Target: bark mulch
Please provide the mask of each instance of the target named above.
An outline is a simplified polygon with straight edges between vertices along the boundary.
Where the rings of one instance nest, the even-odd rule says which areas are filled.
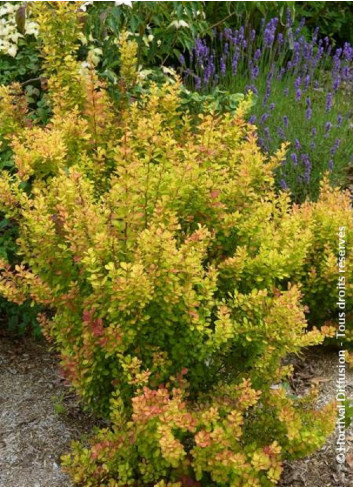
[[[98,423],[93,416],[82,410],[75,395],[69,390],[59,372],[57,356],[44,341],[40,342],[28,338],[14,339],[0,332],[0,486],[15,487],[24,486],[47,487],[70,486],[70,481],[62,471],[60,465],[60,457],[69,450],[71,440],[86,437]],[[353,487],[353,426],[347,430],[347,445],[348,451],[345,472],[339,472],[335,459],[335,436],[331,437],[322,449],[311,456],[302,460],[286,463],[281,483],[281,487]],[[292,385],[298,394],[302,394],[313,382],[319,384],[321,391],[319,405],[324,405],[335,397],[336,390],[337,352],[316,348],[307,352],[304,356],[295,359],[296,371]],[[353,400],[353,370],[347,369],[347,395]]]

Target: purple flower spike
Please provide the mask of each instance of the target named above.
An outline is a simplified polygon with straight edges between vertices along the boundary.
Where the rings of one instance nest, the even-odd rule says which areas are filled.
[[[332,87],[334,92],[338,92],[337,91],[340,85],[340,82],[341,80],[339,76],[334,79]]]
[[[299,77],[297,77],[295,81],[294,86],[296,89],[300,88],[302,82],[301,77],[300,75]]]
[[[264,124],[265,121],[269,118],[269,114],[268,113],[264,113],[261,117],[259,122],[260,124]]]
[[[232,60],[232,67],[233,75],[236,75],[237,74],[238,64],[238,59],[236,55],[235,55]]]
[[[251,79],[255,79],[257,78],[259,74],[259,70],[258,66],[254,66],[251,70]]]
[[[222,76],[224,76],[226,73],[226,64],[224,59],[223,56],[220,59],[220,71]]]
[[[292,27],[293,23],[292,13],[291,12],[289,8],[287,8],[286,13],[286,27],[288,28]]]
[[[283,76],[284,76],[285,72],[286,71],[284,67],[281,67],[280,71],[278,72],[277,77],[276,77],[278,81],[282,80]]]
[[[277,129],[277,132],[279,136],[283,139],[287,139],[286,138],[283,128],[279,126]]]
[[[310,181],[310,178],[312,166],[312,164],[308,155],[309,154],[302,154],[301,157],[305,167],[304,177],[304,181],[307,183],[311,182]]]
[[[296,91],[296,101],[299,101],[301,97],[302,93],[301,89],[299,87]]]
[[[199,65],[202,65],[204,59],[206,59],[209,55],[209,51],[210,51],[206,44],[206,41],[204,41],[198,38],[195,42],[194,52],[196,60]]]
[[[310,120],[312,115],[312,111],[311,107],[308,107],[306,111],[306,119],[309,120]]]
[[[256,87],[253,85],[246,85],[244,89],[244,92],[247,93],[248,91],[252,91],[255,95],[258,95],[258,91]]]
[[[254,54],[254,60],[257,61],[261,56],[261,51],[260,49],[256,49],[255,53]]]
[[[330,159],[329,164],[329,170],[332,171],[333,170],[334,162],[332,159]]]
[[[263,104],[264,106],[267,102],[270,96],[271,92],[271,81],[269,80],[267,80],[266,85],[266,89],[263,101]]]
[[[331,110],[332,104],[332,94],[330,91],[327,96],[326,103],[326,112],[329,112]]]
[[[336,153],[339,147],[341,141],[338,137],[335,141],[335,142],[330,151],[332,156],[334,156]]]
[[[340,113],[337,117],[337,126],[340,127],[341,127],[342,121],[342,116]]]
[[[295,147],[298,151],[299,150],[301,149],[301,145],[299,140],[297,139],[295,139]]]
[[[316,27],[313,34],[312,39],[313,43],[316,43],[318,37],[319,31],[319,27]]]
[[[300,59],[300,46],[299,42],[295,42],[294,45],[294,47],[292,63],[293,66],[297,66],[298,63]],[[288,64],[290,63],[289,61]]]
[[[313,127],[312,131],[312,135],[315,137],[317,135],[317,131],[316,127]]]
[[[288,187],[286,181],[283,179],[281,179],[280,182],[280,187],[284,190],[288,190]]]
[[[330,130],[332,125],[331,122],[327,121],[329,122],[326,122],[325,127],[325,135],[329,135],[328,134]]]
[[[270,111],[273,111],[275,107],[275,103],[271,103],[269,107]]]
[[[283,119],[284,125],[287,129],[289,126],[289,120],[287,116],[284,116]]]
[[[256,115],[252,115],[249,119],[249,123],[252,124],[254,124],[256,120]]]
[[[264,46],[268,48],[272,46],[275,39],[275,34],[278,22],[278,18],[272,18],[265,27],[263,36]]]
[[[296,153],[292,153],[291,155],[291,159],[292,159],[294,165],[297,166],[298,162]]]

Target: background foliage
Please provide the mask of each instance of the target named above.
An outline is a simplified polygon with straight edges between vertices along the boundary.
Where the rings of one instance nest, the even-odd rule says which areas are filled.
[[[352,69],[353,57],[353,48],[346,42],[343,48],[335,49],[328,38],[318,38],[318,29],[307,42],[303,34],[304,22],[295,29],[290,15],[282,26],[277,16],[263,23],[258,32],[249,24],[243,24],[237,29],[226,28],[211,39],[197,39],[190,54],[180,59],[187,87],[201,94],[210,94],[217,98],[220,94],[252,91],[254,95],[254,106],[248,120],[258,126],[260,144],[266,152],[272,153],[283,141],[291,142],[291,149],[277,174],[277,185],[283,188],[289,188],[294,200],[316,199],[319,191],[320,180],[326,172],[330,172],[331,182],[347,185],[348,177],[347,172],[353,158],[352,127],[352,109],[349,98],[353,91]]]

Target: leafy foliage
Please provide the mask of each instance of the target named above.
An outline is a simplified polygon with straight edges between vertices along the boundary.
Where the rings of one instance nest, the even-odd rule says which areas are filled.
[[[350,136],[352,119],[352,110],[348,101],[353,89],[352,79],[353,47],[346,43],[343,48],[334,49],[329,39],[319,38],[318,28],[308,42],[303,34],[304,21],[296,29],[290,16],[283,27],[278,17],[274,17],[256,31],[251,24],[243,24],[237,29],[225,28],[213,38],[196,39],[193,49],[189,54],[180,57],[181,67],[186,85],[191,90],[195,90],[204,96],[208,94],[243,92],[252,91],[257,99],[249,116],[249,121],[256,122],[259,132],[259,142],[264,150],[271,153],[284,141],[291,142],[291,148],[282,164],[277,170],[277,185],[281,188],[289,188],[295,200],[301,202],[308,198],[315,200],[319,193],[321,178],[329,171],[332,183],[346,186],[348,182],[348,170],[353,158],[353,147]]]
[[[190,49],[194,38],[201,33],[206,33],[209,27],[205,17],[203,2],[174,1],[170,2],[134,2],[129,6],[122,2],[115,6],[113,2],[92,2],[93,6],[87,6],[88,15],[85,22],[84,35],[84,42],[88,49],[100,49],[102,53],[100,66],[98,68],[104,76],[111,80],[116,78],[116,72],[119,65],[116,57],[118,40],[122,31],[127,31],[132,39],[136,40],[138,47],[137,54],[138,64],[149,67],[177,60],[182,51]]]
[[[40,70],[40,63],[38,49],[38,44],[36,40],[29,41],[29,40],[24,41],[20,40],[18,44],[18,51],[15,58],[4,54],[0,56],[0,84],[9,84],[16,81],[20,81],[24,82],[30,79],[36,78]]]
[[[113,423],[113,430],[103,429],[92,442],[90,449],[74,443],[74,455],[65,457],[64,463],[69,466],[75,483],[102,486],[133,486],[138,483],[144,486],[205,486],[254,487],[275,485],[281,474],[281,459],[284,453],[289,453],[294,457],[301,454],[302,447],[311,443],[323,442],[328,431],[324,418],[332,419],[332,404],[310,419],[308,411],[302,408],[295,408],[295,403],[288,402],[284,389],[268,394],[265,412],[262,403],[263,397],[260,392],[253,389],[247,380],[237,385],[220,386],[211,398],[196,405],[191,405],[185,399],[185,388],[174,387],[171,393],[165,386],[154,390],[145,387],[140,394],[132,399],[133,409],[131,421],[127,423],[119,416]],[[266,418],[266,431],[262,438],[262,446],[258,446],[259,428],[256,418],[262,421]],[[309,442],[308,424],[316,432],[317,440]],[[275,432],[282,445],[273,440]],[[270,418],[270,413],[277,418],[276,422]],[[178,379],[180,383],[185,385],[185,381]]]
[[[230,1],[224,1],[220,2],[214,1],[210,2],[205,2],[205,9],[206,17],[211,27],[222,29],[226,27],[235,28],[239,28],[244,22],[249,24],[255,29],[259,28],[264,19],[268,19],[274,16],[278,16],[281,20],[281,22],[285,21],[286,16],[289,11],[293,17],[296,13],[295,1],[271,1],[267,2],[259,1],[240,1],[236,2]],[[306,4],[309,2],[303,2]]]
[[[353,44],[353,35],[351,27],[353,20],[353,1],[340,1],[336,2],[328,1],[302,2],[297,1],[295,7],[296,16],[300,19],[304,16],[307,20],[307,25],[309,30],[320,26],[320,31],[326,35],[336,40],[339,45],[343,45],[347,41]]]

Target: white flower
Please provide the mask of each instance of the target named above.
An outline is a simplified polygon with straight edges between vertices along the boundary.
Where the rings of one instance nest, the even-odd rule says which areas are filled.
[[[10,33],[10,31],[8,27],[0,27],[0,36],[6,38],[4,37],[8,37]]]
[[[23,2],[3,2],[0,8],[0,51],[1,51],[13,57],[16,56],[18,49],[17,45],[19,38],[23,37],[22,33],[19,32],[16,23],[16,18],[15,13],[23,4]],[[25,33],[28,34],[38,35],[38,24],[32,21],[27,21],[25,27]]]
[[[19,32],[15,32],[9,36],[9,38],[12,42],[16,44],[17,43],[19,38],[23,37]]]
[[[10,43],[7,40],[1,39],[1,50],[5,52],[6,53],[10,47]]]
[[[102,49],[98,48],[92,48],[94,49],[90,49],[88,55],[88,61],[94,65],[95,66],[97,66],[99,64],[102,53],[103,55]]]
[[[177,29],[184,27],[189,27],[189,25],[186,21],[182,20],[176,20],[170,23],[169,27],[175,27]]]
[[[128,0],[122,0],[120,1],[115,1],[115,5],[118,6],[125,5],[131,8],[132,6],[132,1]]]
[[[167,66],[163,66],[162,69],[163,73],[167,75],[170,75],[174,77],[176,76],[176,71],[174,69],[166,67]]]
[[[38,26],[39,25],[35,22],[27,22],[25,26],[25,33],[29,35],[34,35],[36,38],[37,36],[39,31]]]
[[[88,6],[94,3],[93,2],[92,0],[91,1],[87,1],[82,4],[79,9],[80,11],[85,12],[86,12]]]
[[[148,77],[152,72],[152,70],[144,69],[146,70],[143,70],[139,71],[138,76],[141,81],[146,80]]]
[[[80,76],[80,77],[84,78],[89,79],[90,64],[86,61],[82,62],[81,62],[79,66],[78,72]]]
[[[14,4],[10,2],[7,2],[3,4],[0,9],[0,16],[11,14],[17,11],[20,7],[20,6],[18,3]]]
[[[142,39],[143,39],[144,44],[148,47],[150,43],[151,43],[154,38],[155,37],[151,34],[147,36],[145,34]]]
[[[10,14],[11,14],[15,12],[20,8],[20,4],[15,4],[12,2],[6,2],[6,6],[7,12],[5,13]]]
[[[7,54],[11,56],[11,57],[15,57],[17,53],[17,47],[14,43],[13,45],[11,45],[7,51]]]

